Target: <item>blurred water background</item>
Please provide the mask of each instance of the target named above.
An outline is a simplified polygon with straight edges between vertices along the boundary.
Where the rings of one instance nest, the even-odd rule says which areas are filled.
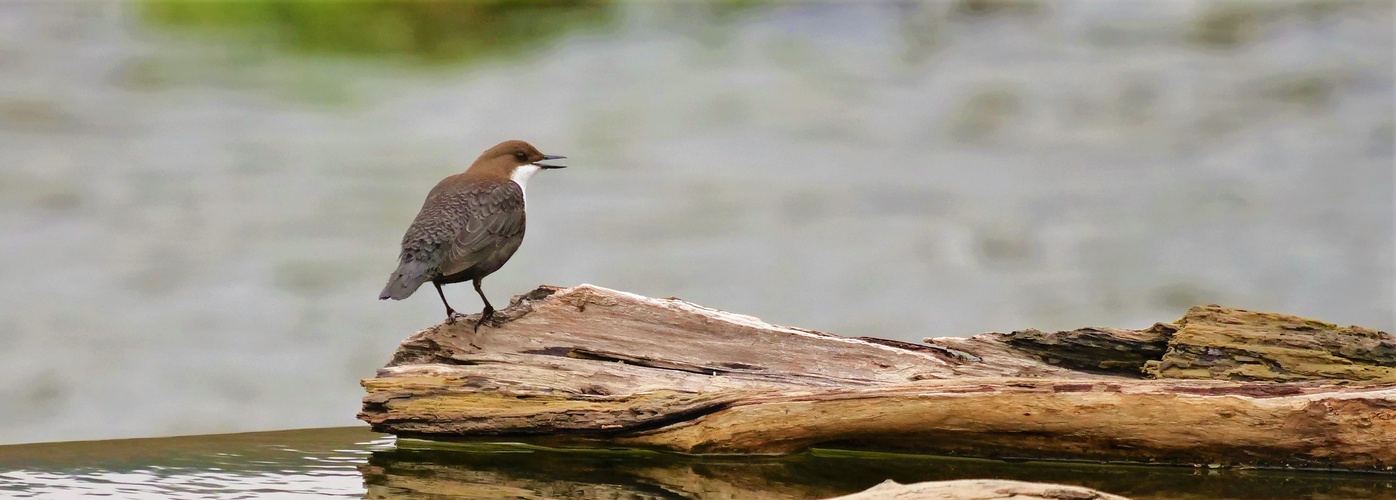
[[[912,340],[1027,328],[1142,327],[1203,303],[1284,312],[1389,330],[1393,329],[1393,3],[1385,1],[1087,1],[973,0],[885,3],[576,3],[262,2],[7,2],[0,5],[0,402],[0,443],[349,425],[359,405],[358,379],[372,375],[403,336],[442,320],[442,307],[430,289],[398,304],[375,298],[395,262],[398,240],[430,186],[500,140],[518,138],[569,158],[570,169],[542,174],[530,184],[529,237],[511,263],[485,283],[496,305],[537,285],[590,283],[653,296],[674,296],[780,323],[840,333]],[[458,309],[481,307],[468,285],[447,289]]]

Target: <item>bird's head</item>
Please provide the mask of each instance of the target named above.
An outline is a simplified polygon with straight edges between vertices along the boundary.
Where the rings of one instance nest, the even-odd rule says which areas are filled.
[[[564,156],[546,155],[527,142],[519,140],[509,140],[501,143],[485,151],[466,172],[481,175],[486,175],[512,179],[521,186],[539,170],[565,168],[565,165],[546,164],[541,162],[566,158]]]

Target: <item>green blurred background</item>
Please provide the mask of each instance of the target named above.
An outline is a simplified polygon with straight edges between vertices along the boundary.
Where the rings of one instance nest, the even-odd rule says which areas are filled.
[[[782,324],[907,340],[1025,328],[1142,327],[1206,302],[1393,329],[1393,11],[1391,2],[962,0],[942,2],[263,2],[9,2],[0,4],[0,365],[0,443],[354,424],[362,377],[369,377],[403,336],[441,320],[441,306],[430,292],[397,304],[374,300],[396,258],[398,240],[430,186],[500,140],[518,138],[570,159],[571,169],[540,175],[530,185],[530,233],[518,256],[486,286],[496,305],[539,284],[591,283],[653,296],[675,296]],[[447,291],[462,310],[480,307],[468,286]]]

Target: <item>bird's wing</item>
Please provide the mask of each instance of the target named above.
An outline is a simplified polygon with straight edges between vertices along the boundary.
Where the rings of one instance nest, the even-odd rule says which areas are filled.
[[[451,275],[464,271],[487,257],[523,233],[525,225],[525,207],[522,189],[512,181],[476,184],[455,194],[460,197],[455,202],[464,210],[464,223],[456,237],[450,243],[449,250],[439,268],[441,275]]]

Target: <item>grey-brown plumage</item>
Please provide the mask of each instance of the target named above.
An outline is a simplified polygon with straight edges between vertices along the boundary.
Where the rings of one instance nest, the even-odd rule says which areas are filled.
[[[421,209],[402,239],[398,268],[392,273],[379,298],[401,300],[411,295],[425,282],[432,282],[446,307],[449,321],[453,321],[457,313],[446,300],[441,285],[471,281],[484,303],[483,315],[475,328],[489,319],[494,311],[481,288],[482,279],[502,267],[522,244],[526,224],[524,186],[528,179],[539,170],[564,167],[536,163],[543,160],[564,158],[540,154],[536,148],[522,141],[507,141],[487,150],[466,172],[445,178],[430,191]]]

